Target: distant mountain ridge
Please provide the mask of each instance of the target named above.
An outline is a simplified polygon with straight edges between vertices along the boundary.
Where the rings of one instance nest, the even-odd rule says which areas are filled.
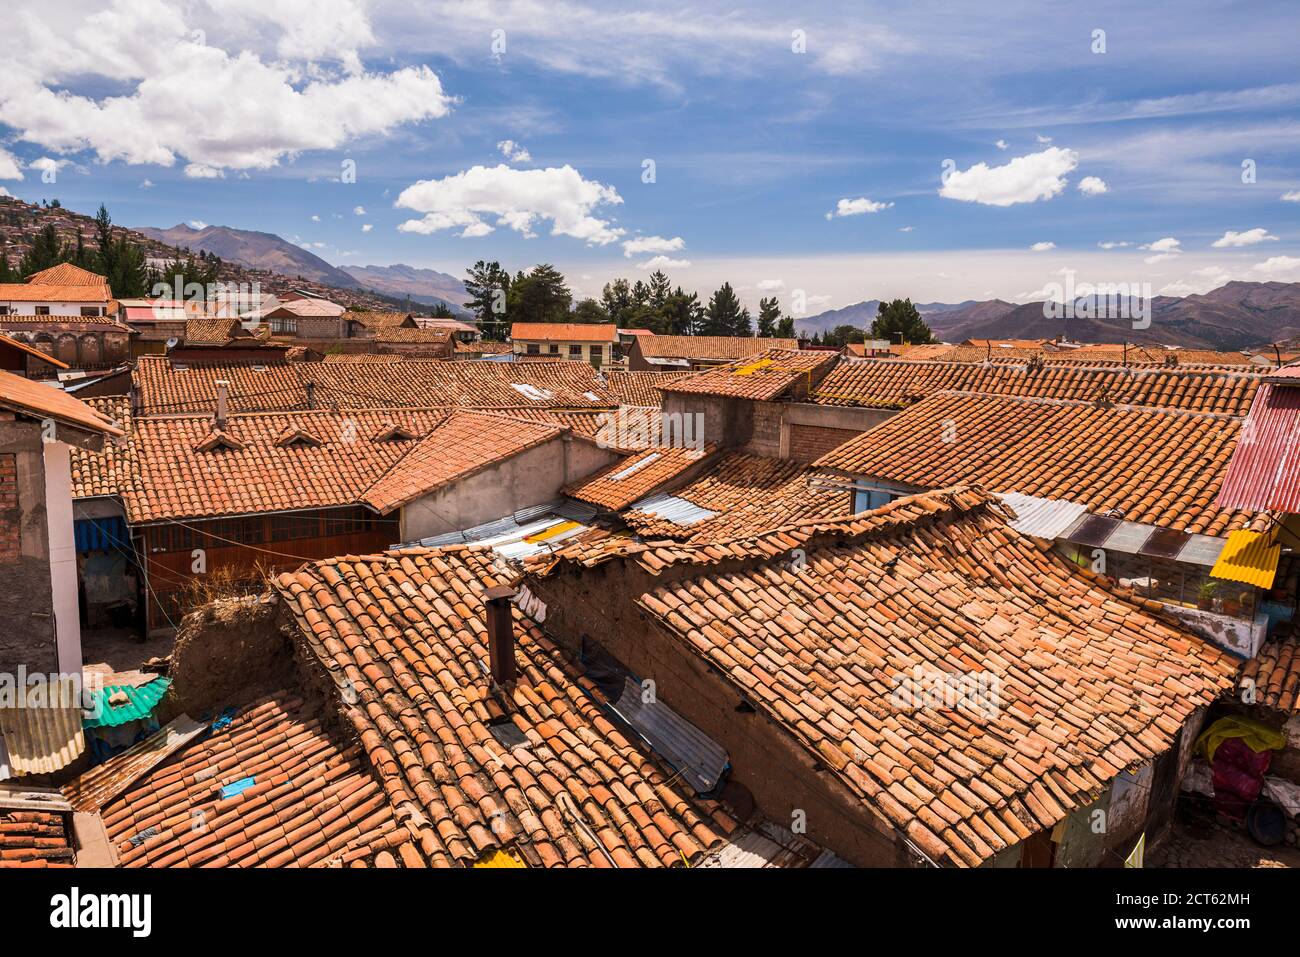
[[[1205,294],[1182,297],[1156,296],[1151,301],[1150,326],[1135,329],[1133,319],[1109,314],[1105,304],[1078,300],[1078,306],[1092,305],[1090,317],[1080,307],[1071,318],[1054,318],[1046,314],[1042,301],[1017,305],[999,300],[918,304],[918,308],[937,338],[954,343],[969,339],[1046,339],[1063,337],[1082,342],[1120,342],[1232,351],[1257,347],[1300,337],[1300,283],[1232,281]],[[878,300],[870,300],[840,309],[828,311],[798,322],[800,332],[823,332],[845,323],[868,329],[878,307]]]
[[[261,269],[341,289],[366,290],[399,300],[409,297],[414,304],[433,305],[442,302],[459,312],[464,312],[465,290],[461,280],[446,273],[400,264],[389,266],[354,266],[336,267],[309,250],[272,233],[215,225],[198,228],[182,223],[169,228],[139,227],[135,231],[152,240],[171,246],[206,252],[251,269]]]

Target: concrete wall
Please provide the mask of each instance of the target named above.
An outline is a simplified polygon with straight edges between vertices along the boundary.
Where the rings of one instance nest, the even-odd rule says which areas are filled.
[[[754,403],[710,395],[664,392],[662,408],[665,413],[703,414],[704,441],[715,443],[721,447],[742,448],[749,445],[754,431]]]
[[[79,672],[82,665],[77,566],[73,522],[73,512],[69,445],[56,441],[43,444],[47,533],[49,545],[49,571],[55,627],[59,670],[65,673]]]
[[[776,823],[789,827],[796,812],[802,812],[810,839],[858,866],[896,867],[912,865],[910,854],[885,821],[864,807],[856,795],[777,723],[747,706],[740,691],[680,641],[644,615],[634,604],[635,597],[652,586],[649,576],[613,564],[527,582],[529,591],[546,604],[544,630],[567,649],[579,651],[584,641],[597,643],[639,678],[654,680],[658,697],[726,749],[731,763],[730,779],[750,790],[761,813]]]
[[[0,413],[0,583],[0,672],[13,673],[21,663],[31,672],[54,673],[58,668],[53,595],[51,591],[49,533],[46,505],[45,459],[39,424]]]
[[[896,410],[844,408],[797,402],[759,402],[701,394],[664,392],[662,409],[666,412],[703,413],[705,440],[761,456],[811,461],[843,442],[896,414]]]
[[[403,507],[400,514],[401,541],[406,542],[471,527],[498,519],[519,510],[549,502],[561,497],[559,489],[618,460],[621,456],[612,450],[604,449],[587,440],[567,435],[557,437],[476,474],[443,487]]]

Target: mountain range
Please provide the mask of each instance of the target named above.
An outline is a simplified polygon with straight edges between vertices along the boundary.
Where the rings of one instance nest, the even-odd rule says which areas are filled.
[[[1127,342],[1234,351],[1290,340],[1300,335],[1300,283],[1232,281],[1205,294],[1182,297],[1156,296],[1151,301],[1150,324],[1136,329],[1131,318],[1117,316],[1104,302],[1077,300],[1072,318],[1052,318],[1041,301],[1018,305],[1000,300],[918,304],[917,308],[938,339],[955,343],[968,339],[1039,339],[1064,338],[1082,342]],[[870,300],[800,320],[800,332],[826,331],[844,323],[868,329],[880,302]]]
[[[444,303],[457,312],[464,312],[465,288],[460,280],[446,273],[399,264],[391,266],[335,266],[309,250],[272,233],[214,225],[198,228],[182,223],[170,228],[138,227],[135,231],[155,241],[174,247],[205,251],[229,262],[342,289],[368,290],[398,300],[409,297],[413,303],[428,305]]]

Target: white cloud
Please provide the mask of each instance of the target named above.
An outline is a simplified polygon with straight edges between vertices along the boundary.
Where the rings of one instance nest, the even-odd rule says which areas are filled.
[[[1042,242],[1037,242],[1031,245],[1030,250],[1034,252],[1040,252],[1049,251],[1056,248],[1056,243],[1048,241],[1044,241]]]
[[[1182,253],[1180,241],[1173,237],[1164,237],[1152,243],[1139,247],[1155,254],[1144,259],[1145,263],[1152,264],[1172,258]]]
[[[207,228],[208,224],[206,222],[199,220],[191,220],[187,223],[191,228],[200,231]]]
[[[320,222],[321,220],[319,215],[314,214],[310,218],[312,222]]]
[[[36,159],[28,164],[29,168],[45,173],[55,173],[64,166],[68,165],[70,161],[66,160],[57,160],[48,156]]]
[[[1251,272],[1266,279],[1285,279],[1300,280],[1300,257],[1276,256],[1268,259],[1251,267]]]
[[[1280,198],[1284,201],[1293,202],[1300,202],[1300,190],[1293,190],[1282,194]]]
[[[151,180],[146,178],[146,179],[140,182],[138,188],[143,189],[149,189],[153,188],[155,184]]]
[[[1066,187],[1065,175],[1078,167],[1078,153],[1054,146],[1042,151],[1015,158],[1005,165],[994,167],[979,163],[964,171],[956,170],[950,173],[939,191],[941,197],[1002,207],[1053,198]]]
[[[13,195],[5,188],[0,186],[0,197],[10,197]]]
[[[915,230],[915,226],[910,226],[901,227],[899,230],[900,232],[909,233]]]
[[[825,218],[829,220],[835,217],[845,217],[878,212],[890,208],[894,205],[891,201],[887,203],[873,201],[865,197],[852,198],[854,199],[843,198],[838,201],[835,210],[827,213]]]
[[[1037,143],[1044,145],[1050,144],[1052,141],[1051,137],[1044,136],[1040,134],[1036,134],[1036,139]]]
[[[1187,277],[1168,284],[1157,291],[1157,295],[1179,296],[1202,295],[1222,285],[1231,279],[1231,274],[1227,269],[1217,266],[1208,266],[1194,271]]]
[[[0,179],[17,180],[24,180],[24,175],[21,170],[21,165],[17,158],[0,146]]]
[[[1088,176],[1079,181],[1077,188],[1086,195],[1099,195],[1108,192],[1108,184],[1100,178],[1095,176]]]
[[[772,292],[784,289],[786,284],[783,279],[765,279],[759,281],[756,285],[757,290],[761,292]]]
[[[270,168],[304,150],[338,148],[360,137],[387,134],[399,125],[444,116],[451,106],[436,74],[426,66],[409,66],[390,73],[366,73],[357,55],[357,46],[372,42],[365,5],[355,0],[323,0],[324,8],[307,0],[212,0],[206,5],[163,0],[114,0],[89,15],[68,0],[51,0],[52,12],[39,16],[18,14],[7,19],[7,63],[0,84],[0,122],[15,129],[20,138],[59,152],[92,150],[100,161],[173,166],[180,160],[199,170]]]
[[[188,164],[184,170],[184,174],[187,178],[204,179],[224,178],[224,172],[221,168],[210,166],[203,164]]]
[[[1009,148],[1009,145],[1005,139],[998,139],[994,145],[1000,150],[1005,150]]]
[[[566,235],[599,246],[617,241],[626,231],[593,214],[599,207],[623,203],[615,188],[584,178],[572,167],[520,170],[503,165],[492,167],[477,166],[442,179],[420,181],[404,189],[394,204],[424,214],[422,218],[405,221],[397,228],[402,231],[429,234],[448,229],[460,229],[463,238],[490,234],[495,226],[506,226],[531,239],[536,220],[551,220],[551,235]],[[484,216],[496,216],[495,225],[484,221]]]
[[[665,253],[681,251],[684,247],[686,242],[680,237],[666,238],[657,236],[642,236],[623,241],[621,244],[624,256],[628,257],[648,253]]]
[[[373,224],[366,223],[368,224],[363,224],[362,229],[362,233],[370,233],[373,229]]]
[[[508,161],[520,163],[530,163],[532,159],[530,152],[520,144],[508,138],[497,143],[497,148]]]
[[[1214,248],[1234,248],[1254,245],[1267,241],[1277,241],[1278,237],[1270,234],[1263,228],[1256,228],[1240,232],[1229,230],[1220,238],[1210,245]]]
[[[362,216],[366,215],[366,209],[362,206],[358,205],[353,208],[353,214],[357,216]]]
[[[1133,244],[1128,241],[1101,241],[1097,244],[1100,249],[1109,250],[1119,248],[1129,247]]]
[[[674,269],[684,269],[691,267],[691,262],[687,260],[675,259],[663,255],[659,255],[639,264],[639,268],[648,271]]]

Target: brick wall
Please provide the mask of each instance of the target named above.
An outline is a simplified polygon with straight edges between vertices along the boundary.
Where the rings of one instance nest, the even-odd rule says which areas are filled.
[[[780,457],[781,441],[782,405],[777,403],[753,402],[752,407],[753,428],[747,450],[754,454],[773,458]]]
[[[0,458],[0,565],[14,564],[20,559],[20,514],[19,510],[16,456],[12,453],[1,453]]]
[[[790,425],[789,458],[798,462],[811,462],[845,442],[861,434],[855,430],[803,425]]]

